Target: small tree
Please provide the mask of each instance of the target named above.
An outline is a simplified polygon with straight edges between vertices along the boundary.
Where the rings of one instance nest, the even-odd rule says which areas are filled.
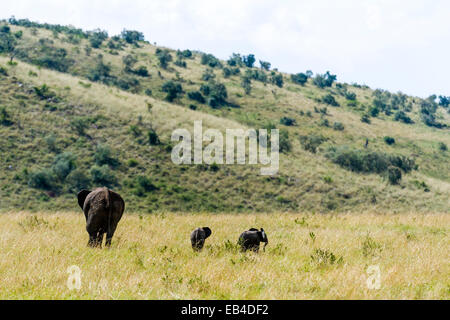
[[[144,40],[144,36],[142,32],[137,31],[133,30],[128,30],[124,29],[121,33],[121,38],[125,40],[126,42],[130,44],[134,44],[139,41],[143,41]]]
[[[156,55],[158,59],[160,66],[164,69],[166,69],[168,65],[168,63],[172,61],[172,57],[168,49],[159,49],[159,47],[156,51]]]
[[[254,55],[252,54],[250,54],[246,56],[243,56],[243,61],[244,65],[250,68],[252,68],[253,67],[256,60]]]
[[[292,74],[291,76],[291,80],[292,82],[303,86],[307,81],[308,80],[308,76],[306,74],[302,73],[298,73],[296,74]]]
[[[271,82],[275,85],[281,88],[282,88],[284,83],[282,74],[276,73],[277,72],[272,72],[271,78]]]
[[[336,82],[336,75],[332,75],[328,70],[325,74],[321,75],[322,74],[317,74],[313,80],[313,83],[320,88],[331,87],[334,82],[335,80]]]
[[[162,91],[167,93],[166,98],[167,101],[171,102],[177,98],[180,93],[181,95],[182,91],[182,87],[180,83],[169,80],[164,83],[162,87]]]
[[[130,54],[123,56],[122,60],[125,66],[125,71],[130,72],[135,64],[137,63],[137,59],[133,56]]]
[[[260,65],[261,69],[266,70],[266,71],[270,70],[271,64],[270,62],[264,61],[259,60]]]
[[[251,92],[252,87],[251,86],[251,81],[250,77],[246,76],[243,76],[242,78],[241,85],[243,89],[244,87],[244,91],[246,95],[249,95]]]
[[[393,166],[389,166],[387,173],[389,182],[394,185],[398,184],[402,177],[402,173],[400,169],[397,167]]]

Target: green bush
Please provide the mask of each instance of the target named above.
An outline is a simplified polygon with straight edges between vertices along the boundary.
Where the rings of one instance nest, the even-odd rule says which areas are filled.
[[[202,65],[206,65],[212,68],[218,67],[221,68],[222,66],[222,65],[219,59],[217,59],[214,55],[203,53],[201,57],[201,63]]]
[[[345,129],[344,125],[340,122],[334,122],[333,127],[333,129],[339,131],[343,131]]]
[[[83,189],[89,189],[91,182],[90,178],[88,177],[84,171],[84,170],[79,169],[75,169],[66,177],[65,182],[68,191],[75,192],[79,191]]]
[[[417,168],[414,160],[406,157],[405,156],[391,155],[379,152],[372,151],[351,149],[345,146],[338,147],[331,147],[327,152],[326,157],[342,167],[355,172],[374,173],[382,174],[387,171],[390,166],[393,166],[403,170],[406,173]]]
[[[385,136],[384,139],[385,143],[389,145],[395,144],[395,139],[391,137],[387,136]]]
[[[332,94],[328,94],[324,96],[323,96],[321,100],[324,103],[333,106],[339,106],[339,103],[337,102]]]
[[[250,54],[246,56],[243,56],[242,60],[245,66],[249,67],[247,68],[252,68],[254,64],[256,61],[254,54]]]
[[[361,122],[369,124],[371,123],[370,116],[367,114],[363,114],[361,118]]]
[[[94,154],[94,157],[96,164],[101,166],[104,165],[111,165],[109,166],[115,167],[119,165],[119,160],[114,156],[112,151],[110,147],[106,145],[98,145]]]
[[[86,118],[82,117],[76,117],[70,121],[70,127],[78,133],[78,135],[82,136],[85,135],[85,132],[89,125],[89,121]]]
[[[320,88],[331,87],[334,82],[335,80],[336,82],[336,75],[332,75],[328,70],[325,74],[321,75],[322,74],[317,74],[313,79],[313,84]]]
[[[289,132],[286,130],[280,130],[279,133],[279,151],[285,153],[291,151],[292,147],[292,145],[289,138]]]
[[[156,56],[158,59],[160,66],[164,69],[168,68],[167,67],[169,62],[173,59],[168,49],[162,49],[158,48],[157,50],[156,48]]]
[[[164,83],[162,87],[162,91],[167,93],[166,97],[165,99],[170,102],[171,102],[177,98],[179,94],[181,94],[183,90],[182,91],[182,87],[180,83],[169,80]]]
[[[187,66],[186,62],[179,58],[174,62],[175,65],[179,67],[186,68]]]
[[[447,145],[443,142],[439,142],[439,150],[443,151],[447,151],[448,149]]]
[[[135,167],[140,163],[135,159],[129,159],[127,162],[128,167],[134,168]]]
[[[13,123],[9,114],[5,107],[1,106],[3,107],[0,107],[0,124],[5,126],[9,126],[13,124]]]
[[[200,91],[191,91],[190,93],[189,91],[187,95],[189,99],[196,101],[200,103],[205,103],[205,99],[201,93]]]
[[[283,117],[280,119],[280,123],[287,126],[292,126],[296,125],[296,120],[292,118],[288,117]]]
[[[150,129],[148,132],[148,140],[150,145],[157,145],[161,144],[159,137],[154,129]]]
[[[277,72],[272,72],[271,77],[271,83],[281,88],[282,88],[284,83],[282,74],[276,73]]]
[[[53,190],[55,187],[54,182],[55,178],[53,174],[52,170],[47,169],[44,169],[40,170],[33,171],[29,174],[28,179],[28,185],[33,188],[41,189],[46,190]]]
[[[95,165],[90,169],[90,174],[92,177],[93,182],[99,185],[104,186],[111,187],[116,184],[117,180],[113,172],[109,167],[107,164],[101,166]]]
[[[389,167],[387,170],[387,174],[389,182],[394,185],[398,184],[402,177],[402,174],[401,170],[397,167],[393,166],[389,166]]]
[[[145,176],[137,176],[135,179],[134,183],[135,187],[134,193],[139,196],[141,196],[145,195],[145,193],[158,189],[151,181],[150,179]]]
[[[55,175],[60,181],[64,181],[67,176],[76,168],[76,163],[75,161],[76,159],[75,155],[70,152],[65,152],[61,154],[59,154],[55,157],[51,168]]]
[[[139,41],[143,41],[144,39],[144,34],[141,32],[133,30],[128,30],[124,29],[121,33],[120,37],[130,44],[134,44],[138,42]]]
[[[411,124],[414,123],[411,119],[411,118],[407,116],[405,112],[401,111],[397,111],[394,116],[394,120],[397,121],[402,122],[407,124]]]
[[[303,146],[304,150],[314,153],[316,153],[317,149],[325,140],[327,139],[322,136],[313,135],[310,135],[306,136],[301,136],[299,137],[301,145]]]
[[[308,76],[306,74],[302,73],[298,73],[296,74],[292,74],[291,76],[291,80],[292,82],[303,86],[308,80]]]

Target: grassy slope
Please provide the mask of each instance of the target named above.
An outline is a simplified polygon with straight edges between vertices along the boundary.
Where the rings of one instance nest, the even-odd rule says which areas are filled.
[[[369,213],[365,215],[239,214],[203,214],[185,215],[181,214],[125,215],[119,225],[110,250],[94,250],[86,247],[87,234],[84,230],[84,218],[82,214],[48,212],[31,215],[27,212],[0,215],[0,299],[93,299],[328,299],[449,299],[449,251],[443,249],[449,246],[449,218],[447,214],[425,215],[416,214],[384,215]],[[241,254],[234,245],[243,228],[265,226],[269,241],[266,252]],[[213,231],[202,252],[194,253],[190,247],[188,234],[198,225],[208,225]],[[81,289],[70,291],[66,285],[69,275],[67,269],[74,264],[81,269]],[[367,267],[379,265],[381,278],[380,290],[367,289]],[[324,260],[320,262],[312,259],[317,249],[325,250],[335,255],[336,261]]]
[[[79,168],[88,170],[93,164],[93,152],[97,143],[107,143],[115,150],[122,165],[114,171],[120,183],[116,186],[125,196],[130,209],[142,211],[155,210],[193,210],[224,211],[256,210],[260,211],[285,210],[363,210],[368,209],[396,211],[449,211],[450,170],[447,153],[438,150],[437,143],[443,142],[450,146],[449,131],[425,127],[417,117],[417,105],[413,104],[412,118],[417,122],[413,125],[400,124],[385,116],[373,119],[370,125],[360,122],[361,110],[347,107],[343,97],[336,96],[342,107],[328,107],[329,122],[339,121],[346,126],[342,132],[319,126],[319,117],[313,107],[325,107],[314,99],[337,89],[318,89],[309,83],[303,87],[290,83],[286,74],[284,88],[252,81],[252,95],[244,96],[239,77],[223,78],[220,70],[215,70],[216,77],[227,86],[229,101],[241,107],[214,109],[201,104],[196,112],[185,107],[193,102],[184,97],[172,104],[162,101],[165,94],[159,90],[166,79],[183,78],[183,91],[198,90],[204,69],[197,54],[193,60],[187,59],[187,69],[170,65],[169,71],[161,69],[154,54],[156,47],[149,44],[141,44],[141,48],[127,47],[117,55],[110,55],[106,49],[93,49],[88,57],[83,50],[86,40],[77,45],[66,42],[62,33],[56,40],[50,32],[39,28],[34,36],[29,29],[13,27],[25,31],[20,45],[32,52],[39,38],[52,38],[53,46],[64,47],[75,62],[68,72],[83,78],[95,62],[98,53],[103,54],[104,61],[110,63],[114,74],[123,77],[122,57],[130,52],[139,59],[137,66],[146,65],[152,76],[148,78],[140,78],[140,90],[135,94],[92,82],[90,89],[84,87],[78,82],[90,83],[86,79],[42,69],[20,62],[16,67],[7,67],[10,76],[1,78],[2,90],[0,104],[5,105],[13,116],[14,126],[0,127],[2,137],[9,136],[8,143],[2,146],[2,169],[12,164],[12,170],[6,170],[0,175],[2,208],[36,209],[41,208],[75,208],[73,193],[64,190],[55,198],[41,197],[42,191],[29,188],[24,180],[14,179],[24,168],[49,167],[56,153],[45,148],[44,138],[52,133],[56,134],[59,150],[69,150],[76,154]],[[257,167],[223,166],[216,172],[191,167],[181,168],[170,164],[170,153],[165,150],[171,131],[178,127],[192,128],[192,120],[204,119],[206,126],[222,129],[232,127],[260,127],[269,121],[276,121],[283,116],[294,117],[299,125],[283,128],[289,130],[293,147],[290,153],[281,155],[281,165],[279,178],[268,179],[258,176]],[[323,151],[330,145],[348,145],[360,148],[367,137],[370,141],[370,149],[415,156],[420,169],[404,176],[400,186],[390,186],[380,175],[351,173],[324,159]],[[161,147],[150,147],[146,144],[141,144],[128,132],[130,124],[137,124],[139,115],[143,118],[142,129],[153,126],[165,144]],[[45,104],[25,88],[47,83],[62,99],[60,109],[54,112],[42,111]],[[94,140],[88,141],[71,130],[68,123],[73,115],[86,116],[102,116],[97,125],[98,129],[91,127],[87,132]],[[161,189],[138,197],[126,183],[137,175],[149,176]],[[320,134],[330,139],[315,154],[304,151],[298,141],[297,136],[311,133]],[[370,89],[351,87],[361,105],[370,103],[372,94]],[[394,136],[397,142],[393,147],[382,142],[385,135]],[[135,168],[126,167],[129,158],[137,159],[140,165]],[[431,192],[424,192],[415,181],[425,181]],[[145,88],[152,88],[153,98],[142,94]],[[441,121],[448,123],[448,114],[440,110]],[[300,115],[300,111],[312,111],[312,118]],[[154,106],[150,114],[146,108],[149,101]],[[7,58],[0,58],[0,64],[5,66]],[[30,69],[37,73],[37,77],[29,76]],[[332,182],[325,182],[323,177],[331,177]],[[24,83],[25,87],[18,87],[17,81]],[[377,201],[369,203],[375,197]]]

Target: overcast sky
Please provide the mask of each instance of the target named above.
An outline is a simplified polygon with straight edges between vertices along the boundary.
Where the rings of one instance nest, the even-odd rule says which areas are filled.
[[[337,1],[329,0],[257,0],[253,1],[237,0],[151,0],[133,1],[111,0],[106,1],[94,0],[59,1],[53,0],[14,0],[1,3],[1,18],[7,18],[13,15],[17,18],[28,18],[35,21],[62,24],[69,24],[89,30],[96,28],[107,30],[110,35],[118,34],[124,28],[142,31],[147,40],[170,48],[195,49],[211,53],[225,60],[233,51],[244,54],[253,53],[259,59],[271,62],[272,66],[282,71],[293,73],[311,70],[315,73],[322,73],[328,70],[338,75],[338,81],[364,83],[373,88],[381,88],[424,97],[434,93],[450,95],[450,0],[341,0]]]

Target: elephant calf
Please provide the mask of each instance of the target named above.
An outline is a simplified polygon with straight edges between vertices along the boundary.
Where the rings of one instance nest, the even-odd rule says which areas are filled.
[[[110,246],[113,235],[124,211],[125,205],[121,196],[105,187],[103,188],[98,188],[92,191],[87,190],[83,190],[78,193],[78,203],[84,213],[86,220],[86,229],[89,235],[88,246],[95,247],[101,247],[103,240],[104,233],[106,233],[106,241],[105,246]]]
[[[209,227],[204,227],[202,228],[197,228],[192,232],[190,237],[191,239],[192,249],[193,247],[194,251],[199,251],[203,248],[206,237],[207,238],[211,235],[212,231]]]
[[[266,234],[263,228],[259,230],[254,228],[252,228],[247,231],[245,231],[240,235],[238,243],[241,247],[242,252],[243,251],[252,250],[252,251],[257,252],[259,251],[260,243],[260,242],[264,242],[265,244],[263,249],[265,252],[265,248],[268,243],[268,239]]]

